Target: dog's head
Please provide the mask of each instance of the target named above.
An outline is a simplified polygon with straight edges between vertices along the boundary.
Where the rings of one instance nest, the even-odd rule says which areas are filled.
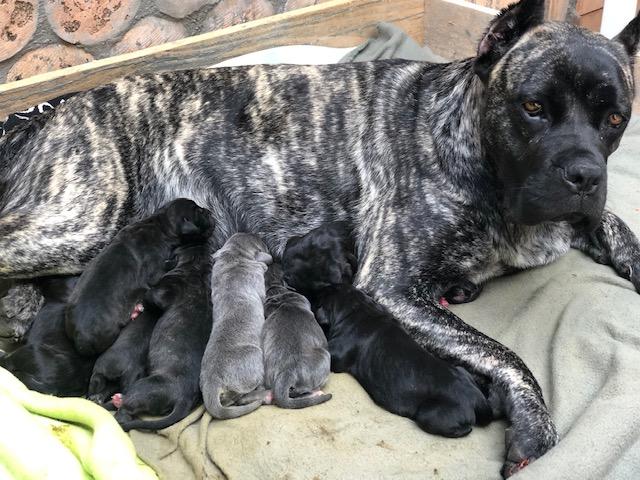
[[[351,284],[357,268],[357,261],[354,253],[353,238],[350,230],[344,222],[332,222],[315,229],[303,236],[290,238],[283,253],[282,264],[285,273],[284,278],[289,285],[302,292],[313,292],[330,285]]]
[[[208,210],[199,206],[194,201],[187,199],[181,198],[171,202],[160,210],[161,216],[166,222],[173,234],[177,236],[185,243],[202,242],[209,238],[213,232],[214,222],[211,212]]]
[[[269,252],[268,248],[262,240],[255,235],[246,233],[236,233],[229,238],[222,248],[217,251],[213,257],[214,261],[226,254],[234,257],[257,261],[263,264],[265,272],[267,271],[267,265],[272,265],[273,259]]]
[[[571,221],[592,229],[598,225],[605,204],[607,188],[607,159],[617,148],[631,115],[634,87],[632,68],[640,33],[640,17],[635,19],[613,40],[567,23],[544,23],[544,0],[523,0],[502,10],[492,22],[480,43],[474,69],[486,87],[486,99],[482,115],[482,131],[484,147],[504,188],[504,210],[507,220],[515,223],[532,225],[548,221]]]

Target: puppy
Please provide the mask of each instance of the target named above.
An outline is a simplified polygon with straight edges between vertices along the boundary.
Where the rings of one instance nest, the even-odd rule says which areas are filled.
[[[413,419],[424,431],[448,437],[459,437],[468,434],[474,424],[486,424],[493,418],[491,406],[470,374],[461,367],[454,367],[420,347],[398,324],[388,311],[365,294],[346,282],[334,284],[335,279],[353,281],[348,252],[341,251],[341,247],[348,244],[346,230],[330,223],[288,243],[283,257],[287,260],[287,278],[292,287],[306,291],[310,298],[316,318],[327,334],[332,371],[349,373],[354,376],[376,403],[390,412]]]
[[[213,417],[222,419],[233,418],[246,414],[258,408],[264,402],[260,394],[251,393],[261,388],[264,382],[264,369],[261,336],[264,320],[265,281],[264,275],[272,259],[264,243],[255,236],[241,233],[233,235],[215,255],[212,276],[213,325],[202,363],[200,382],[204,402],[207,409]],[[241,399],[247,394],[257,398],[247,403]],[[238,397],[241,405],[229,406]]]
[[[34,318],[31,328],[26,335],[24,344],[8,355],[0,359],[0,366],[10,371],[29,388],[38,392],[60,396],[85,396],[89,379],[95,359],[81,356],[76,352],[72,343],[67,337],[65,331],[65,305],[79,277],[49,277],[37,280],[36,286],[44,298],[44,303]]]
[[[122,328],[139,313],[138,305],[145,290],[158,281],[166,271],[165,261],[169,259],[173,250],[180,245],[192,242],[201,242],[212,233],[213,222],[210,212],[200,207],[190,200],[178,199],[168,204],[153,215],[122,229],[113,240],[87,267],[81,276],[67,309],[66,331],[80,353],[86,355],[98,355],[113,344]]]
[[[352,232],[346,222],[329,222],[305,235],[292,237],[288,240],[282,258],[282,265],[284,272],[284,279],[288,285],[293,286],[301,293],[317,291],[323,287],[351,282],[357,268],[357,262]]]
[[[154,327],[161,313],[157,308],[147,307],[133,320],[124,327],[114,344],[97,358],[89,383],[88,398],[97,403],[102,404],[112,397],[116,392],[127,393],[130,386],[145,375],[147,359],[150,341]]]
[[[148,376],[140,379],[121,395],[116,393],[113,400],[114,406],[119,407],[116,417],[124,430],[137,429],[158,430],[172,425],[186,417],[200,401],[199,381],[201,360],[211,331],[212,317],[210,298],[211,258],[208,244],[179,247],[175,253],[177,263],[144,298],[145,312],[156,309],[164,312],[153,330],[150,342],[148,358]],[[133,418],[142,414],[167,415],[163,418],[149,421]]]
[[[330,371],[330,358],[325,335],[315,319],[308,300],[303,296],[285,287],[282,269],[279,264],[274,264],[269,267],[265,281],[266,287],[265,322],[262,334],[262,342],[265,370],[265,387],[272,390],[273,403],[282,408],[303,408],[325,402],[331,398],[331,394],[324,394],[320,389],[327,381]]]

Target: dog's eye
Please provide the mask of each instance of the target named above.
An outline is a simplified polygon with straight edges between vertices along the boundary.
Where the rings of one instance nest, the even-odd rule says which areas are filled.
[[[617,113],[614,113],[609,115],[608,120],[609,124],[613,127],[618,127],[623,123],[624,119],[624,118],[621,114]]]
[[[542,111],[542,106],[539,102],[533,101],[528,101],[523,104],[523,106],[524,110],[531,116],[538,116]]]

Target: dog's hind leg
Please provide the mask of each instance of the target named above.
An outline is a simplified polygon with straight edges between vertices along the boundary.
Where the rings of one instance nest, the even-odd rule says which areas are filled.
[[[110,138],[98,134],[92,121],[96,118],[89,112],[91,101],[81,106],[78,99],[74,104],[74,115],[65,115],[61,112],[41,123],[33,122],[26,128],[0,138],[0,172],[2,176],[0,187],[0,278],[30,278],[51,274],[75,274],[108,243],[118,230],[132,219],[136,180],[133,166],[124,163],[137,161],[121,155],[117,135]]]

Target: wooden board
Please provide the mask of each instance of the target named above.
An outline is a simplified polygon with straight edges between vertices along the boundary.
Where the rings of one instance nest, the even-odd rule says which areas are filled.
[[[564,21],[567,17],[572,1],[570,0],[547,0],[547,19],[555,21]],[[574,0],[573,4],[575,5],[575,0]]]
[[[601,27],[603,14],[603,9],[598,9],[585,14],[580,15],[579,25],[589,29],[596,32],[599,32]]]
[[[462,0],[425,0],[425,37],[427,44],[435,53],[449,59],[467,58],[475,55],[478,43],[491,19],[497,14],[497,10],[485,7]]]
[[[10,113],[56,97],[63,94],[92,88],[128,74],[210,66],[223,60],[262,49],[291,44],[306,44],[344,47],[357,45],[373,34],[377,23],[381,21],[392,22],[402,28],[418,42],[424,43],[424,0],[334,0],[325,3],[281,14],[134,52],[56,71],[5,84],[0,85],[0,119]]]
[[[587,14],[598,10],[602,10],[604,5],[604,0],[577,0],[576,9],[577,13],[582,16]]]

